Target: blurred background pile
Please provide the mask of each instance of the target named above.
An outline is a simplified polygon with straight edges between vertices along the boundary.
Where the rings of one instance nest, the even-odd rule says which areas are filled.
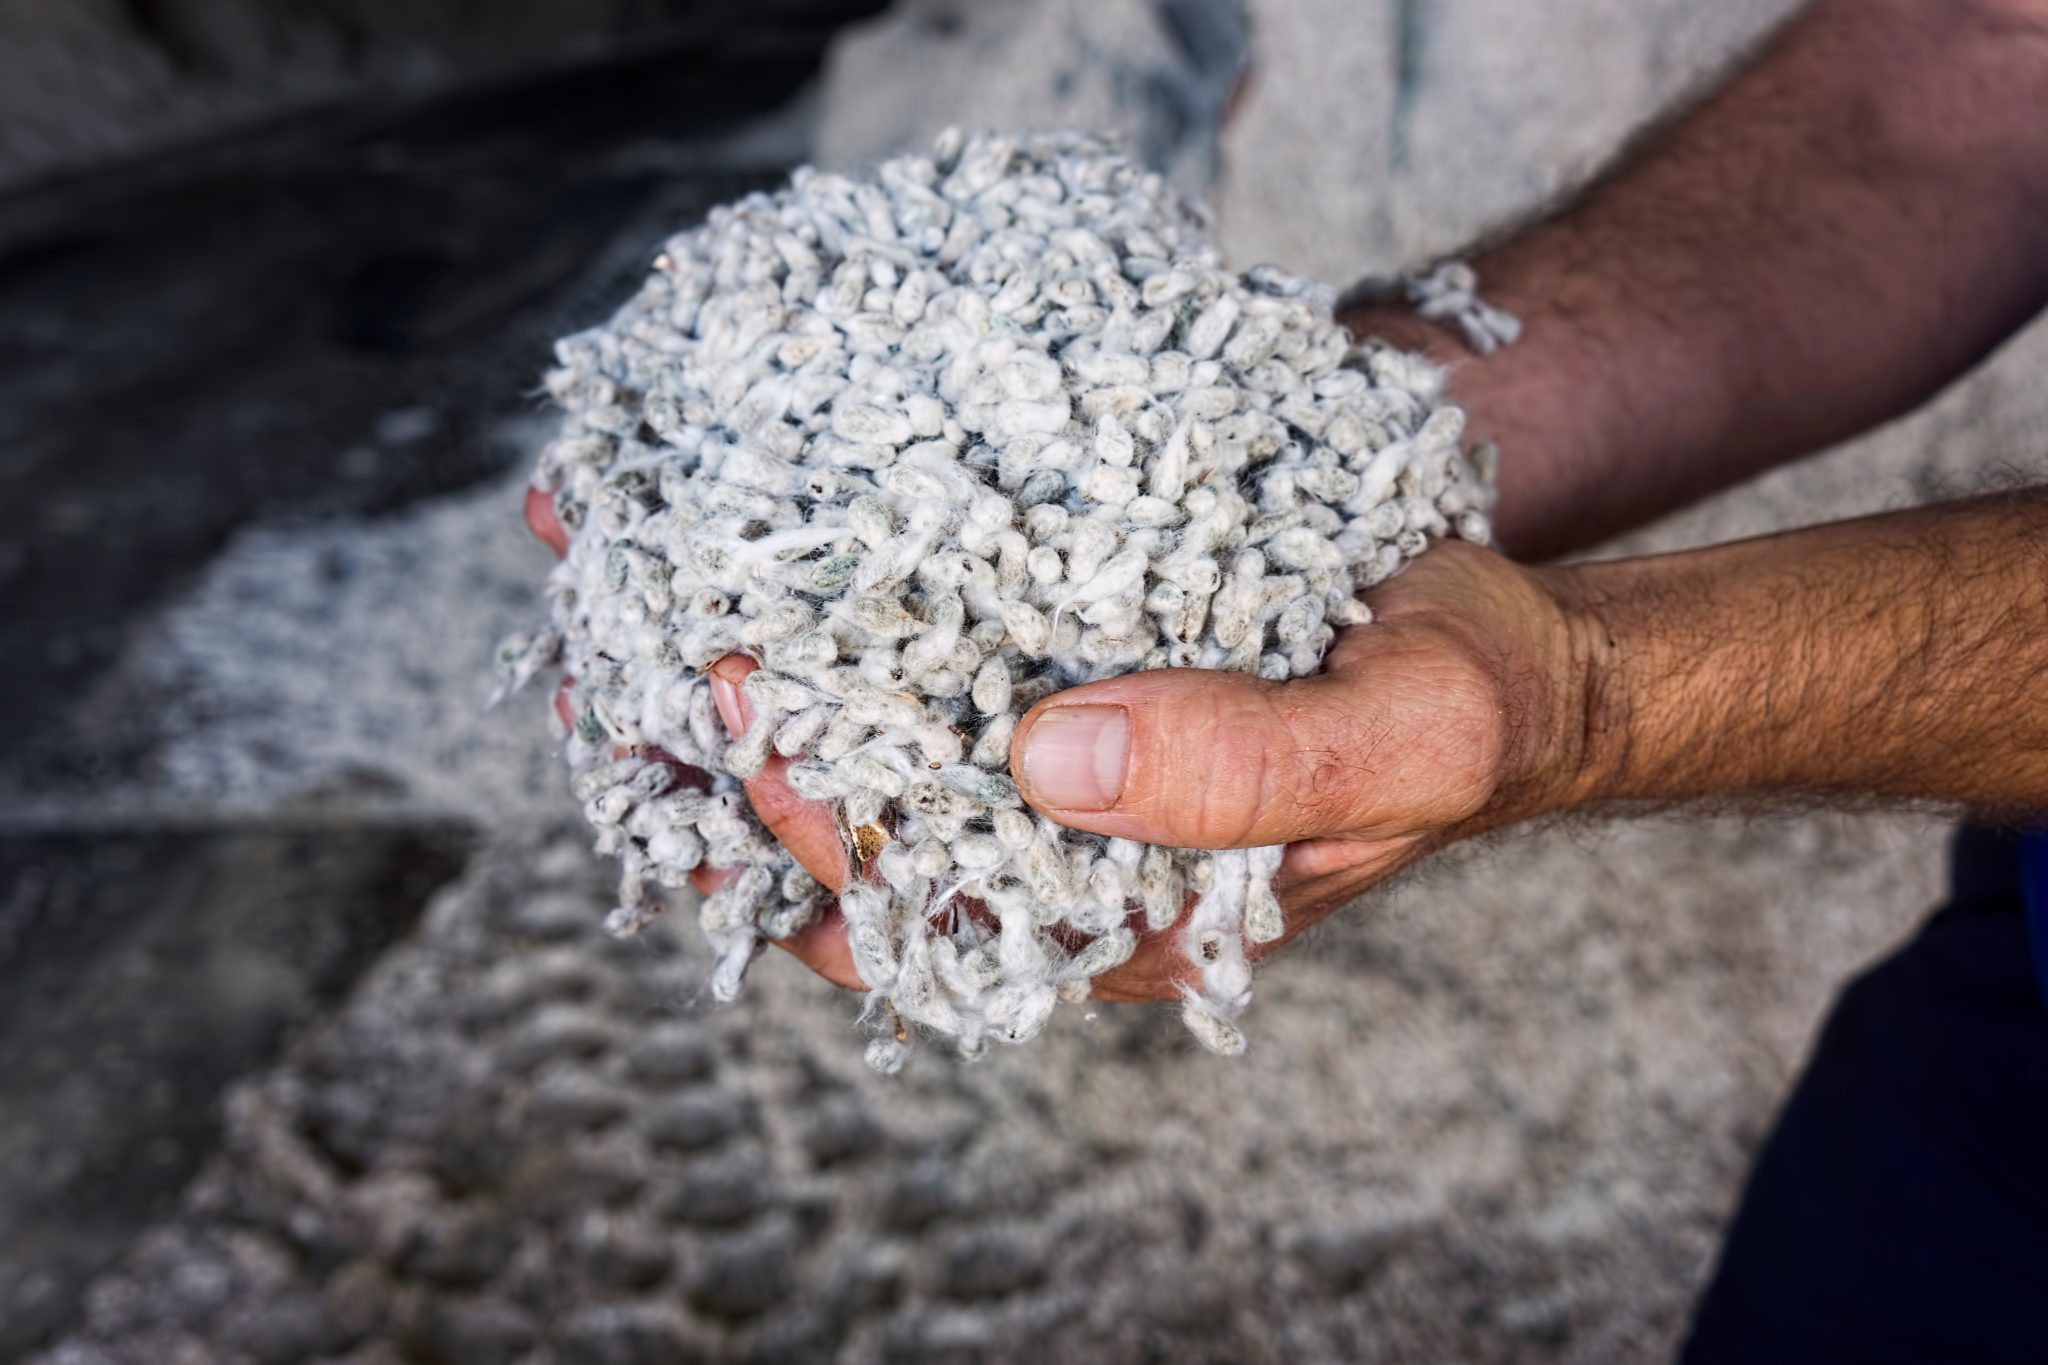
[[[490,647],[533,616],[547,555],[519,526],[520,479],[550,418],[534,391],[552,337],[599,319],[631,288],[663,234],[806,160],[853,166],[961,125],[1113,128],[1214,210],[1226,250],[1342,281],[1428,260],[1562,192],[1788,10],[1790,0],[743,0],[345,0],[281,7],[250,0],[0,1],[0,699],[0,1359],[83,1362],[866,1360],[1622,1360],[1669,1350],[1746,1164],[1838,980],[1900,936],[1935,896],[1943,831],[1912,816],[1673,818],[1511,836],[1368,899],[1263,972],[1253,1054],[1234,1064],[1194,1051],[1169,1011],[1066,1013],[1037,1045],[969,1065],[932,1050],[894,1081],[862,1068],[850,1000],[772,956],[734,1011],[711,1010],[689,921],[622,945],[596,932],[608,897],[553,758],[541,689],[486,715]],[[1931,409],[1866,442],[1729,494],[1632,542],[1670,547],[1923,500],[2048,447],[2040,328]]]

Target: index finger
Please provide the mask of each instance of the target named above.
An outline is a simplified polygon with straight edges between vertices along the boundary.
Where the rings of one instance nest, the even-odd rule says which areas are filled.
[[[565,557],[568,546],[568,534],[555,510],[552,497],[539,487],[529,487],[526,491],[523,508],[524,518],[533,535],[550,548],[558,558]]]

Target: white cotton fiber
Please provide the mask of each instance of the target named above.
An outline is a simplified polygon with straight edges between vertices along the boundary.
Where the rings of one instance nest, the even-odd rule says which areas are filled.
[[[970,1051],[1034,1036],[1057,1004],[1130,955],[1139,932],[1175,930],[1190,962],[1185,1020],[1205,1046],[1233,1054],[1251,982],[1244,949],[1282,932],[1270,889],[1278,848],[1217,853],[1153,848],[1063,829],[1026,809],[1007,773],[1015,722],[1035,701],[1074,684],[1148,668],[1226,669],[1282,681],[1316,671],[1336,629],[1370,621],[1357,596],[1444,535],[1486,541],[1492,451],[1462,449],[1463,413],[1442,401],[1439,372],[1413,355],[1350,337],[1331,320],[1331,291],[1270,267],[1226,271],[1192,211],[1102,140],[1078,135],[947,137],[929,155],[889,161],[866,181],[801,170],[783,192],[752,195],[668,242],[642,290],[604,326],[563,340],[547,387],[568,414],[536,473],[571,536],[549,588],[555,628],[505,651],[515,679],[557,659],[573,680],[570,761],[600,848],[624,863],[615,929],[632,930],[700,863],[746,871],[702,906],[718,997],[730,999],[762,941],[798,931],[831,903],[752,816],[740,784],[780,753],[798,793],[835,804],[843,834],[873,859],[839,902],[862,979],[904,1021]],[[732,651],[761,662],[746,688],[757,722],[735,743],[720,726],[702,670]],[[1511,336],[1511,325],[1472,300],[1465,280],[1457,320]],[[883,1037],[867,1053],[878,1069],[901,1065],[900,1044]],[[685,764],[713,774],[709,792],[683,781]]]

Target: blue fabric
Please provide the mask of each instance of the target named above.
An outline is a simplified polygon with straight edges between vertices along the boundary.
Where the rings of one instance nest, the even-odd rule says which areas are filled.
[[[1756,1161],[1683,1353],[1687,1365],[1790,1362],[2048,1362],[2048,1016],[2029,933],[2020,839],[1967,828],[1956,839],[1950,899],[1913,940],[1844,990],[1797,1085]]]
[[[2021,875],[2033,953],[2037,975],[2044,1001],[2048,1003],[2048,833],[2034,832],[2023,837],[2021,852]]]

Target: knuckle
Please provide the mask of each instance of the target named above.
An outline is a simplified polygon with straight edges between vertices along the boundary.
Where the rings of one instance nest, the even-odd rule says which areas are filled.
[[[1432,681],[1432,700],[1417,746],[1436,772],[1435,795],[1440,806],[1439,817],[1448,820],[1472,814],[1491,798],[1516,726],[1522,724],[1500,671],[1485,661],[1475,660]]]
[[[1275,811],[1284,811],[1287,823],[1297,837],[1304,833],[1337,833],[1357,824],[1370,797],[1385,748],[1394,737],[1386,719],[1344,708],[1310,704],[1306,697],[1293,696],[1277,704],[1277,733],[1285,736],[1285,762],[1275,770],[1268,798]]]
[[[1270,752],[1271,726],[1256,690],[1268,685],[1226,675],[1190,691],[1181,703],[1162,712],[1150,738],[1153,761],[1144,765],[1147,789],[1125,807],[1150,818],[1171,839],[1191,848],[1243,847],[1257,832],[1275,756]]]
[[[1249,846],[1270,841],[1261,832],[1283,815],[1300,757],[1287,725],[1275,721],[1285,691],[1278,685],[1244,678],[1235,686],[1212,688],[1205,693],[1205,731],[1210,737],[1211,771],[1191,777],[1188,786],[1194,797],[1195,833],[1202,847],[1221,848]]]

